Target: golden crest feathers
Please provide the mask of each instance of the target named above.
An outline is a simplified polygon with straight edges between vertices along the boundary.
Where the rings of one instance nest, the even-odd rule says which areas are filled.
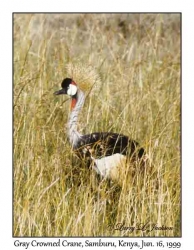
[[[68,77],[72,78],[76,83],[79,87],[80,89],[87,93],[88,91],[89,93],[92,89],[98,87],[96,86],[100,86],[101,81],[99,76],[96,70],[90,65],[85,65],[85,66],[79,62],[75,63],[69,63],[66,65],[66,69]]]

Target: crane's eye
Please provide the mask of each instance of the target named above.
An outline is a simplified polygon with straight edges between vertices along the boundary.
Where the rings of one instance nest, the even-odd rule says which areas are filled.
[[[67,94],[70,96],[74,96],[77,92],[77,86],[76,86],[72,84],[70,84],[67,90]]]

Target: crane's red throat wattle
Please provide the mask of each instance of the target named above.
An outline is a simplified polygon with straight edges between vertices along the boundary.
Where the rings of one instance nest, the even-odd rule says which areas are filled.
[[[75,108],[74,107],[76,106],[77,101],[76,97],[72,97],[71,106],[71,110]]]

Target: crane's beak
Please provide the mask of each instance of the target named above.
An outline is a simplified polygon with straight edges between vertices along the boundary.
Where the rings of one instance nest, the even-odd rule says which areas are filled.
[[[65,90],[65,89],[62,88],[62,89],[55,92],[54,91],[54,95],[56,95],[67,94]]]

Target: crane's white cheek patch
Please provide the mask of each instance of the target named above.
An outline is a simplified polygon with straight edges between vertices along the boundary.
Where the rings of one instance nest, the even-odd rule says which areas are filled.
[[[67,94],[71,96],[75,95],[77,92],[77,86],[76,86],[72,84],[70,84],[68,90],[67,89]]]
[[[107,178],[114,179],[118,179],[119,177],[118,175],[120,174],[121,168],[123,168],[126,163],[126,156],[118,153],[113,155],[104,157],[100,159],[93,159],[94,161],[94,166],[93,166],[97,173],[101,175],[102,177]]]

